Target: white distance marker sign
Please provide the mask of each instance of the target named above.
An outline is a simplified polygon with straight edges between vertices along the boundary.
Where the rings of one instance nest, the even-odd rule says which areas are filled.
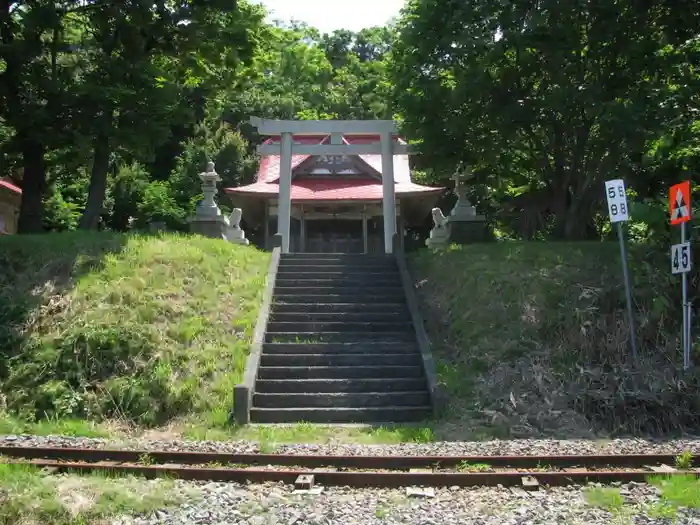
[[[624,181],[620,179],[605,181],[607,203],[610,219],[612,223],[627,221],[629,220],[629,215]]]
[[[691,257],[690,242],[680,243],[681,244],[672,245],[671,254],[671,260],[672,274],[681,274],[689,272],[692,264]]]

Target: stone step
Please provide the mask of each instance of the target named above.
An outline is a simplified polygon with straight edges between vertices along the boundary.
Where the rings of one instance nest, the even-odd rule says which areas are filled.
[[[351,288],[356,291],[359,288],[366,288],[383,289],[387,288],[402,289],[402,285],[399,276],[393,276],[380,279],[368,278],[363,276],[353,277],[345,277],[327,278],[319,276],[312,278],[302,278],[290,276],[282,276],[278,275],[275,282],[276,288],[301,288],[326,287]]]
[[[344,259],[335,258],[333,259],[297,260],[281,259],[277,268],[284,268],[300,266],[321,266],[332,267],[340,269],[347,269],[370,268],[378,270],[386,270],[397,271],[398,267],[395,260],[391,259],[387,260],[363,260],[355,261]]]
[[[399,322],[410,322],[411,320],[408,310],[403,311],[387,312],[374,311],[376,312],[307,312],[303,311],[291,312],[281,312],[273,311],[269,317],[269,322],[281,322],[298,323],[311,322],[315,323],[324,322]]]
[[[263,379],[349,379],[372,378],[423,378],[423,370],[421,366],[293,366],[269,367],[261,366],[258,370],[258,378]]]
[[[373,333],[408,332],[414,335],[412,323],[410,321],[398,322],[391,322],[377,321],[373,322],[313,321],[302,322],[298,321],[288,322],[282,322],[275,321],[268,323],[267,333],[308,332],[318,332],[322,333],[331,332],[356,333],[365,333],[369,332]]]
[[[253,397],[253,408],[297,408],[301,407],[320,408],[383,407],[390,406],[430,406],[430,400],[427,390],[422,391],[394,392],[333,393],[256,393]]]
[[[383,342],[415,342],[415,337],[414,331],[390,332],[371,332],[367,333],[355,332],[300,332],[296,331],[292,332],[274,332],[268,331],[265,335],[265,342],[313,343],[331,342],[335,343],[372,341]]]
[[[319,379],[257,379],[255,385],[255,392],[262,393],[306,393],[375,392],[379,391],[384,392],[416,391],[426,389],[425,377],[387,377],[383,378],[335,379],[331,378]]]
[[[364,303],[360,302],[348,303],[325,303],[283,302],[273,303],[271,310],[275,315],[291,313],[296,314],[308,314],[308,315],[320,313],[337,314],[354,314],[356,313],[369,314],[380,312],[384,313],[407,314],[409,313],[404,297],[402,301],[388,303],[374,302]]]
[[[286,264],[278,266],[278,276],[283,275],[292,275],[296,276],[307,275],[349,276],[362,275],[366,275],[375,277],[392,276],[397,275],[397,269],[393,267],[383,267],[385,266],[373,267],[364,265],[360,266],[353,265],[349,266],[335,265],[296,265]]]
[[[431,416],[431,410],[429,406],[419,406],[415,407],[374,407],[350,408],[251,408],[251,422],[256,423],[292,423],[297,422],[320,423],[377,423],[416,422],[426,420]]]
[[[311,295],[321,295],[325,294],[332,295],[357,295],[358,291],[354,286],[328,285],[321,285],[297,283],[282,285],[275,283],[274,295],[282,295],[302,292]],[[403,287],[397,284],[393,284],[379,288],[372,286],[362,286],[362,292],[365,295],[404,295]]]
[[[337,353],[315,354],[304,353],[300,354],[261,354],[260,366],[270,367],[333,366],[419,366],[423,363],[419,353],[379,354],[353,353],[345,354]]]
[[[391,261],[395,260],[394,255],[380,254],[363,254],[341,253],[289,253],[285,254],[281,254],[281,260],[301,260],[334,259],[368,261],[376,260],[383,261]]]
[[[274,294],[272,299],[274,305],[283,304],[297,304],[302,303],[319,305],[336,304],[359,304],[364,305],[368,303],[374,303],[388,305],[392,308],[401,307],[406,307],[405,300],[405,295],[401,289],[401,293],[382,294],[369,294],[365,293],[347,294],[311,293],[315,290],[305,289],[300,290],[296,289],[292,290],[286,290],[281,294],[278,289]]]
[[[380,353],[393,354],[419,354],[419,348],[416,342],[347,342],[345,343],[263,343],[262,349],[263,355],[306,354],[324,355],[343,354],[376,354]]]

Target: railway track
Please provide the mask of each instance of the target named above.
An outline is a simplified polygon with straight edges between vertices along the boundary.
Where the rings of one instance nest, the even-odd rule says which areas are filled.
[[[685,455],[680,462],[677,456],[669,454],[637,455],[483,456],[344,456],[208,453],[204,452],[114,450],[98,449],[0,446],[1,461],[29,464],[55,472],[89,472],[98,470],[149,477],[167,476],[187,480],[264,483],[269,482],[297,483],[301,476],[316,484],[327,486],[373,487],[427,486],[520,486],[531,488],[541,485],[556,486],[587,483],[644,482],[652,475],[694,475],[700,477],[700,456]]]

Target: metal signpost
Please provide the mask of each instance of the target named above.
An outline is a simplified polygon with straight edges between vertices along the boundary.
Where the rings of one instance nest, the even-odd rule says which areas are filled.
[[[682,274],[682,310],[683,314],[682,329],[683,367],[687,370],[690,366],[691,334],[691,306],[688,300],[688,282],[687,277],[692,265],[690,242],[686,242],[686,225],[691,217],[690,190],[690,181],[685,181],[671,187],[669,195],[671,225],[681,225],[681,242],[672,246],[671,253],[671,260],[672,274]]]
[[[637,350],[635,332],[634,315],[632,299],[632,293],[628,262],[627,252],[624,237],[623,223],[629,220],[629,214],[624,181],[620,179],[605,181],[607,203],[611,223],[616,224],[620,247],[626,295],[628,315],[629,333],[631,347],[634,360],[637,361]]]

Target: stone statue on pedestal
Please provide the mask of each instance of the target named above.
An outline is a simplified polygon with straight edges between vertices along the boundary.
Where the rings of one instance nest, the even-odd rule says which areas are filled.
[[[434,225],[430,232],[429,238],[425,240],[426,246],[433,248],[448,245],[450,238],[450,230],[449,219],[445,217],[440,208],[432,208],[432,216]]]
[[[240,227],[240,222],[242,218],[242,210],[239,208],[234,208],[229,216],[226,220],[226,224],[227,226],[225,235],[227,240],[230,242],[238,244],[249,245],[249,240],[245,238],[245,232]]]

